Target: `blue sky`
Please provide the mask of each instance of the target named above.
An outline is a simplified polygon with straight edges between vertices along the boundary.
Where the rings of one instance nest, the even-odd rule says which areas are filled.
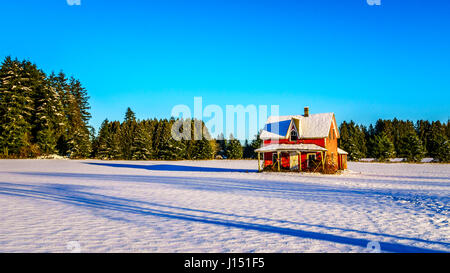
[[[0,37],[0,59],[8,55],[31,60],[47,72],[63,70],[68,74],[79,78],[91,95],[92,117],[91,123],[97,128],[104,119],[122,120],[128,105],[136,112],[138,118],[169,117],[173,106],[179,104],[193,105],[193,96],[202,96],[203,104],[232,105],[280,105],[280,114],[302,114],[304,105],[310,106],[310,113],[335,112],[338,122],[352,119],[359,123],[368,124],[379,118],[422,119],[448,121],[450,110],[450,0],[413,0],[403,1],[381,0],[381,6],[370,6],[363,0],[342,1],[308,0],[301,1],[221,0],[188,1],[162,0],[139,1],[81,0],[81,6],[68,6],[65,0],[0,0],[0,11],[3,28]]]

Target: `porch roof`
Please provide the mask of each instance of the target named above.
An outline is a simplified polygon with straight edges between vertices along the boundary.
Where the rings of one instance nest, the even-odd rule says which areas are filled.
[[[315,152],[326,151],[328,150],[315,144],[271,144],[266,146],[265,146],[255,150],[255,152],[270,152],[283,151],[287,152],[288,151],[309,152]]]

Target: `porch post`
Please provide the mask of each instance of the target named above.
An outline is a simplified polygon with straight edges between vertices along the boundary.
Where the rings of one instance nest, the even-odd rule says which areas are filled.
[[[324,153],[325,152],[321,151],[321,155],[322,167],[324,170],[324,161],[325,163],[324,157]]]
[[[260,155],[260,152],[256,153],[258,154],[258,172],[261,172]]]
[[[281,162],[280,153],[281,152],[277,151],[277,159],[278,167],[278,171],[280,171],[280,166]]]
[[[299,166],[299,172],[303,171],[302,170],[301,159],[301,152],[298,152],[298,160],[299,164],[298,162]]]

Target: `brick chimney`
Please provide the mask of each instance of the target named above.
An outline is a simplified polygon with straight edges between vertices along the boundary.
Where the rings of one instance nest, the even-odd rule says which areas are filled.
[[[309,107],[304,107],[304,117],[309,117]]]

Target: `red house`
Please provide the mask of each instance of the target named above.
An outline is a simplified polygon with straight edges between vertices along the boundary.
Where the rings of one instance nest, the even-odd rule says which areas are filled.
[[[339,131],[336,122],[334,113],[309,114],[309,107],[304,107],[304,115],[278,116],[273,116],[269,117],[263,130],[260,137],[263,141],[263,146],[255,151],[258,153],[258,168],[261,172],[261,154],[263,154],[263,169],[282,170],[311,171],[318,171],[323,170],[327,165],[333,168],[342,170],[347,168],[347,153],[338,148]]]

